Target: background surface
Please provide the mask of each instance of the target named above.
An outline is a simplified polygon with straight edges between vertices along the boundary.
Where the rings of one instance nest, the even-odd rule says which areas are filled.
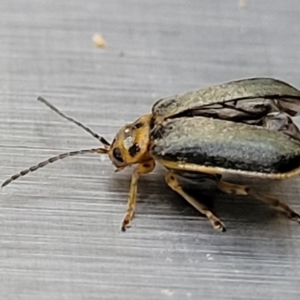
[[[98,142],[80,129],[57,116],[35,99],[42,95],[65,112],[81,121],[111,141],[120,126],[149,112],[154,101],[158,98],[221,82],[251,76],[267,76],[276,77],[300,87],[299,1],[264,0],[222,1],[213,0],[157,1],[114,0],[60,1],[0,0],[0,138],[0,176],[3,180],[15,173],[51,156],[67,151],[98,146]],[[259,201],[249,198],[235,198],[216,193],[209,198],[217,213],[227,225],[228,232],[222,234],[214,231],[209,223],[183,200],[166,187],[162,167],[140,180],[136,216],[131,229],[124,233],[120,232],[120,223],[125,211],[132,168],[116,174],[108,158],[92,155],[67,159],[31,174],[1,190],[0,209],[0,299],[231,299],[300,299],[300,226],[287,220]],[[298,178],[287,182],[271,184],[260,180],[252,183],[257,187],[283,199],[296,210],[300,211]],[[101,33],[109,45],[104,49],[95,48],[91,37],[96,33]],[[204,198],[202,192],[198,191],[199,200]]]

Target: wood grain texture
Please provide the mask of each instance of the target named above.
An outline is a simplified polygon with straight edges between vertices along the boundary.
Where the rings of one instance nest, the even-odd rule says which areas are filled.
[[[249,76],[265,76],[278,77],[300,88],[299,1],[247,1],[245,8],[236,1],[133,1],[102,0],[66,1],[0,0],[0,94],[1,112],[0,177],[3,179],[44,159],[65,151],[98,146],[98,142],[73,125],[59,118],[35,99],[42,95],[65,112],[81,121],[110,140],[121,126],[150,111],[152,103],[158,98],[216,83]],[[131,170],[115,174],[108,158],[91,155],[67,159],[26,177],[1,190],[0,213],[0,299],[202,299],[298,299],[300,292],[300,226],[288,221],[265,205],[251,198],[233,198],[220,194],[205,196],[198,190],[198,198],[212,199],[218,215],[226,222],[228,232],[221,234],[213,231],[208,221],[199,215],[184,201],[166,187],[161,168],[142,178],[139,187],[137,212],[132,228],[125,233],[120,232],[120,225],[126,206]],[[277,184],[261,181],[252,182],[261,190],[271,191],[300,212],[299,191],[299,179]],[[107,48],[99,49],[93,45],[92,38],[95,33],[101,34],[107,42]]]

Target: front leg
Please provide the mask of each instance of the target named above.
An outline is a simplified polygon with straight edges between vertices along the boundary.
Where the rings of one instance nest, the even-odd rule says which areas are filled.
[[[121,228],[122,231],[126,231],[126,228],[128,228],[132,219],[134,215],[136,204],[137,185],[139,177],[141,174],[145,174],[150,172],[154,169],[155,165],[155,160],[151,160],[146,162],[138,164],[133,173],[132,176],[129,196],[127,204],[127,211],[123,220]]]

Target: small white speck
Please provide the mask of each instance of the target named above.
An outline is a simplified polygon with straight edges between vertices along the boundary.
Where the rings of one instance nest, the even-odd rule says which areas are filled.
[[[192,293],[188,292],[187,294],[186,292],[186,296],[190,298],[192,295]]]
[[[105,161],[106,159],[106,155],[100,155],[100,161]]]
[[[238,6],[241,8],[245,8],[247,5],[247,1],[245,0],[239,0],[238,2]]]
[[[206,256],[207,260],[211,260],[210,261],[215,259],[209,254],[206,254]]]
[[[162,292],[160,293],[167,295],[167,296],[171,296],[175,293],[171,290],[169,289],[164,289],[160,291]]]
[[[96,46],[100,48],[105,48],[107,45],[106,41],[104,39],[101,35],[97,34],[96,33],[93,37],[93,41],[95,45]]]
[[[127,128],[123,131],[126,133],[129,133],[130,129],[129,131],[129,128]]]
[[[172,258],[168,257],[166,259],[167,262],[172,262],[173,261]]]

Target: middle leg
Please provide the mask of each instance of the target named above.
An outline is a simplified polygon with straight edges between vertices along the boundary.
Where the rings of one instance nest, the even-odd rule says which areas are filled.
[[[223,232],[226,231],[226,228],[222,221],[215,215],[211,212],[207,206],[199,202],[194,198],[185,192],[180,184],[177,179],[175,175],[172,171],[170,171],[166,174],[165,179],[170,188],[172,189],[179,194],[186,200],[197,210],[202,214],[206,216],[211,223],[212,225],[215,229]]]

